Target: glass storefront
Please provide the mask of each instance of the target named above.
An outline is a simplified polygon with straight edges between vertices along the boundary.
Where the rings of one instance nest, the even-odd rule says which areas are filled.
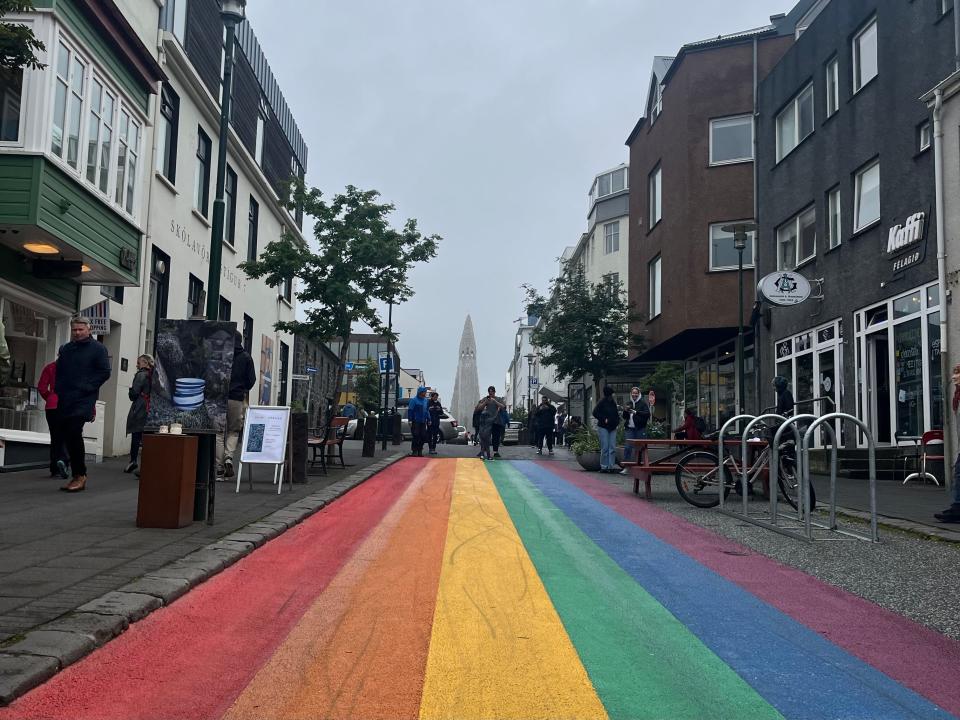
[[[910,444],[927,430],[941,428],[944,408],[940,368],[940,293],[936,283],[913,290],[857,312],[855,316],[857,363],[857,415],[865,420],[878,444]]]
[[[685,407],[694,409],[697,414],[705,420],[709,431],[717,430],[728,420],[736,415],[739,395],[737,376],[736,342],[729,342],[685,362],[684,387],[684,397]],[[746,391],[745,400],[748,408],[753,408],[754,360],[752,338],[748,338],[748,345],[745,349],[744,364]]]

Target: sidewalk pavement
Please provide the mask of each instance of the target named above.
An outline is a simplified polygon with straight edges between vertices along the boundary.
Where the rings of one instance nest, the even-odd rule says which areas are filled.
[[[253,491],[249,490],[245,471],[240,493],[235,493],[235,482],[217,483],[214,526],[199,521],[181,529],[147,529],[135,527],[138,489],[137,477],[121,472],[128,459],[111,459],[92,467],[87,490],[73,495],[57,491],[64,481],[49,477],[45,469],[0,475],[0,643],[56,618],[217,541],[243,527],[318,492],[364,468],[407,448],[390,446],[373,458],[361,457],[361,443],[349,441],[344,444],[345,469],[331,467],[327,476],[321,474],[319,465],[308,473],[309,483],[286,486],[278,496],[269,469],[256,468]]]

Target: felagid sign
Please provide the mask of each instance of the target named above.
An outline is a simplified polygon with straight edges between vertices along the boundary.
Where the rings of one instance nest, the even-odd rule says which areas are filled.
[[[809,281],[801,274],[789,271],[780,271],[766,275],[758,284],[758,290],[761,296],[772,304],[780,306],[792,306],[801,303],[810,296],[811,288]]]
[[[927,234],[927,215],[923,212],[918,212],[908,216],[904,222],[890,227],[882,249],[882,256],[891,261],[891,274],[895,279],[909,268],[922,262],[925,258]]]

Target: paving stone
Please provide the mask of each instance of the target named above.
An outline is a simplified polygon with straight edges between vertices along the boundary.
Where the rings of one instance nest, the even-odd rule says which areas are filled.
[[[252,544],[254,547],[258,547],[264,544],[267,538],[263,534],[252,532],[241,531],[230,534],[223,538],[224,541],[233,542],[244,542]]]
[[[46,630],[38,630],[28,633],[25,639],[3,649],[3,653],[14,655],[33,655],[51,657],[57,659],[61,668],[66,667],[95,649],[96,645],[94,641],[86,635],[70,632]]]
[[[224,539],[206,546],[207,549],[216,550],[236,551],[243,555],[247,555],[254,549],[255,545],[251,542],[246,542],[229,539]]]
[[[196,565],[184,565],[181,561],[167,567],[161,568],[150,573],[147,578],[168,578],[182,580],[186,581],[191,588],[203,582],[222,568],[214,568]]]
[[[7,705],[16,698],[46,681],[56,673],[59,667],[58,661],[54,657],[13,655],[0,653],[0,706]]]
[[[166,606],[186,593],[191,587],[190,583],[185,580],[172,578],[150,577],[143,577],[120,588],[119,592],[149,595],[160,599]]]
[[[81,634],[91,638],[97,645],[101,645],[126,630],[129,624],[125,617],[118,615],[106,615],[94,613],[76,613],[56,620],[41,627],[42,630],[54,630]]]
[[[126,592],[112,591],[96,599],[77,608],[77,612],[84,613],[95,613],[109,615],[118,615],[126,617],[129,622],[135,622],[162,606],[162,600],[152,595]]]

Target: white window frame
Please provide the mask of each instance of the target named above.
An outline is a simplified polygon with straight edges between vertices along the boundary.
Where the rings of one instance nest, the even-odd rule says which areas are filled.
[[[616,221],[606,223],[603,225],[604,239],[604,253],[607,255],[619,252],[619,229],[620,223],[617,219]]]
[[[877,18],[874,17],[853,37],[851,48],[852,58],[853,86],[853,93],[856,94],[878,76],[879,72],[879,40],[877,27]],[[861,78],[861,60],[860,43],[864,36],[871,32],[872,31],[876,48],[876,73],[868,78]]]
[[[809,83],[798,92],[777,115],[775,119],[776,149],[777,162],[781,161],[798,147],[804,140],[815,132],[815,99],[813,91],[813,83]],[[809,93],[810,94],[812,123],[810,132],[806,135],[800,136],[800,100]],[[789,112],[793,112],[793,143],[788,150],[784,150],[784,146],[781,128],[781,119]]]
[[[835,56],[827,62],[825,70],[825,102],[826,118],[832,117],[839,109],[839,100],[840,96],[839,85],[839,58]]]
[[[653,229],[662,219],[662,167],[659,163],[656,167],[648,176],[649,229]]]
[[[776,239],[777,267],[778,271],[792,271],[816,256],[817,239],[816,234],[816,205],[811,203],[788,220],[777,227],[775,231]],[[812,252],[801,258],[801,220],[813,212],[814,242]],[[791,227],[794,232],[794,262],[792,266],[782,265],[782,256],[780,250],[781,242],[781,231]]]
[[[842,241],[842,211],[840,185],[838,185],[827,192],[826,199],[826,208],[827,214],[825,228],[826,226],[826,242],[828,250],[838,247]]]
[[[880,221],[882,214],[882,209],[879,196],[882,179],[880,172],[880,160],[877,159],[864,166],[855,173],[854,194],[854,234],[867,228]],[[860,209],[862,180],[864,175],[875,167],[877,168],[878,178],[878,210],[877,217],[860,224]]]
[[[263,161],[263,153],[265,129],[267,114],[266,103],[261,95],[260,102],[260,107],[257,118],[254,155],[255,162],[262,167]]]
[[[662,95],[663,91],[663,86],[655,76],[654,81],[654,96],[651,105],[651,125],[656,122],[663,109],[663,99]]]
[[[929,119],[918,125],[918,151],[923,152],[929,149],[932,143],[932,125]]]
[[[658,255],[648,263],[649,305],[649,319],[653,319],[662,314],[662,256]]]
[[[743,114],[711,119],[709,122],[709,166],[718,166],[748,162],[753,162],[753,147],[755,138],[754,134],[755,130],[752,113]],[[741,121],[746,120],[750,125],[750,142],[751,152],[750,156],[718,160],[714,159],[714,128],[719,125],[726,124],[731,124],[736,121]]]
[[[25,116],[26,115],[24,99],[29,97],[30,88],[29,86],[35,73],[27,68],[20,69],[21,76],[20,101],[18,111],[18,118],[17,139],[12,141],[8,140],[6,141],[0,140],[0,147],[23,147],[25,143],[24,139],[26,123]],[[4,23],[15,26],[21,26],[30,28],[34,25],[31,20],[16,21],[5,18]]]
[[[714,257],[714,232],[718,231],[722,232],[722,227],[726,225],[749,222],[753,222],[750,220],[740,220],[715,223],[708,226],[709,260],[709,271],[716,272],[735,270],[739,269],[739,264],[725,265],[716,265]],[[756,231],[750,231],[748,241],[751,261],[743,264],[743,269],[752,269],[754,266],[754,260],[756,252]],[[723,235],[728,235],[733,242],[733,236],[726,233]]]

